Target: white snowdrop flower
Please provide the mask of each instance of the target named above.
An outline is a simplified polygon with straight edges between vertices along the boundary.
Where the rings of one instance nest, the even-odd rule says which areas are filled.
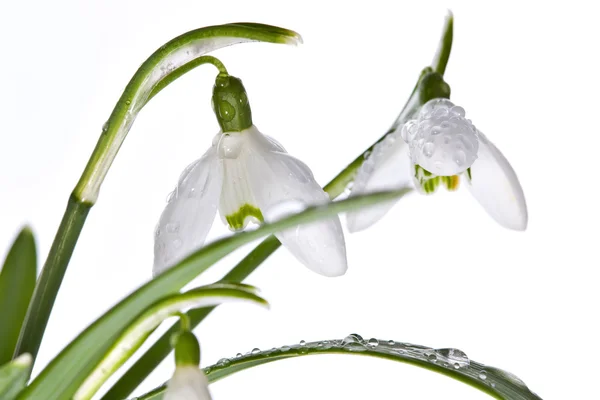
[[[198,341],[192,332],[188,330],[184,330],[173,335],[172,342],[174,346],[176,367],[173,375],[169,382],[164,396],[164,400],[211,400],[211,396],[208,388],[208,380],[204,373],[199,367],[200,359],[200,347]]]
[[[467,182],[467,187],[491,217],[504,227],[516,230],[526,230],[528,216],[524,194],[515,172],[502,154],[465,116],[465,110],[446,99],[432,99],[423,106],[416,118],[399,127],[376,146],[359,169],[350,196],[376,191],[390,190],[413,185],[423,194],[433,194],[441,183],[449,190],[457,189],[461,175]],[[393,206],[392,202],[352,212],[347,215],[348,227],[351,232],[363,230],[375,223]]]
[[[330,199],[315,180],[311,170],[302,162],[288,154],[282,146],[273,139],[261,133],[252,123],[251,112],[246,93],[240,79],[227,75],[220,75],[216,81],[213,93],[213,107],[222,131],[214,138],[212,145],[204,155],[185,169],[174,192],[170,197],[156,229],[155,246],[154,275],[158,274],[203,245],[218,208],[222,220],[234,231],[243,230],[250,221],[258,223],[271,222],[310,206],[327,203]],[[345,244],[339,217],[336,216],[279,232],[276,236],[295,257],[310,269],[325,276],[342,276],[347,268]]]
[[[173,375],[168,384],[164,399],[165,400],[210,400],[211,396],[208,387],[208,381],[204,373],[198,366],[190,365],[184,365],[182,366],[177,366]]]

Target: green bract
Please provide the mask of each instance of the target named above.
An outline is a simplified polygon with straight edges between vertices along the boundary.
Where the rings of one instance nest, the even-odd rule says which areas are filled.
[[[213,91],[212,102],[215,114],[222,132],[240,132],[252,126],[252,116],[247,94],[241,80],[232,76],[220,74],[216,79]]]

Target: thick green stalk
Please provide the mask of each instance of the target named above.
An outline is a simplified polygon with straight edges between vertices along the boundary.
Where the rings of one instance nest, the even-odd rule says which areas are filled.
[[[39,277],[34,291],[14,354],[30,353],[34,359],[38,352],[46,325],[55,299],[70,259],[90,209],[92,205],[81,201],[72,195],[69,199],[66,210],[50,250],[48,257]]]

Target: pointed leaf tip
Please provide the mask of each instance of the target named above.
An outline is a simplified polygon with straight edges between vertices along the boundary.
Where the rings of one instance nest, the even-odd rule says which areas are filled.
[[[0,310],[3,310],[0,314],[0,365],[6,363],[12,359],[24,319],[35,287],[37,272],[37,261],[34,235],[30,227],[25,225],[21,230],[10,249],[0,272]]]

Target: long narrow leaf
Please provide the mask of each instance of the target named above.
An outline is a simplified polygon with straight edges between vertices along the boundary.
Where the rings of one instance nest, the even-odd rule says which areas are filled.
[[[37,263],[35,242],[33,234],[29,227],[24,227],[15,240],[6,258],[0,274],[0,366],[12,359],[20,332],[27,310],[35,286],[37,271]]]
[[[156,301],[170,294],[174,294],[198,275],[220,259],[245,244],[269,234],[302,224],[329,217],[335,214],[399,198],[408,192],[408,188],[395,191],[375,193],[311,208],[272,224],[265,225],[254,231],[240,233],[228,238],[219,240],[208,245],[187,257],[178,264],[155,278],[130,295],[97,320],[73,341],[50,363],[25,391],[22,399],[60,400],[72,397],[85,379],[93,370],[118,336],[139,313]]]
[[[497,399],[510,400],[541,400],[541,398],[528,389],[522,381],[511,373],[470,360],[462,350],[449,348],[445,349],[437,349],[416,345],[386,340],[371,339],[367,342],[355,333],[342,340],[329,340],[285,346],[261,352],[252,351],[242,356],[229,359],[222,359],[216,364],[205,368],[209,382],[214,382],[240,371],[276,361],[308,355],[331,354],[341,354],[370,356],[400,362],[419,367],[442,374],[471,386]],[[138,400],[161,400],[167,385],[164,385],[136,399]]]

